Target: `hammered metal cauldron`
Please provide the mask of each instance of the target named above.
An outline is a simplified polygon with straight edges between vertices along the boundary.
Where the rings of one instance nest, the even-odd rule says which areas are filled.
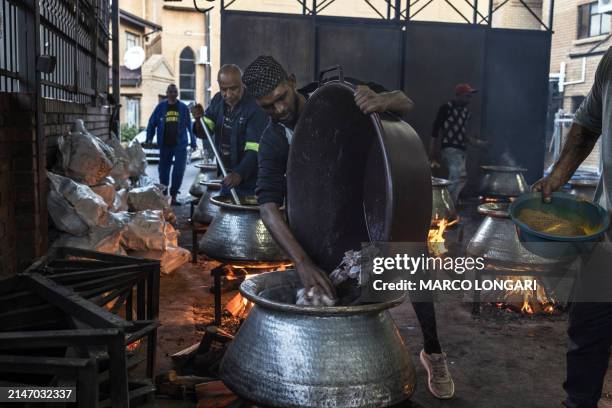
[[[240,288],[241,294],[255,304],[225,354],[220,369],[221,379],[233,392],[243,398],[266,406],[287,408],[298,407],[384,407],[396,404],[410,397],[415,388],[415,370],[408,352],[388,310],[400,304],[403,298],[392,302],[354,306],[316,307],[295,305],[295,292],[301,285],[295,269],[258,275],[243,282]]]
[[[508,272],[515,272],[520,275],[524,275],[530,272],[552,272],[561,267],[566,266],[568,262],[537,256],[523,247],[519,240],[514,223],[510,219],[507,203],[486,203],[478,206],[478,212],[486,216],[467,246],[467,254],[471,257],[484,257],[486,270],[498,270]]]
[[[485,165],[480,167],[483,173],[480,185],[479,194],[484,197],[495,198],[510,198],[518,196],[529,191],[529,187],[523,175],[527,169],[519,167],[507,166],[501,166]]]
[[[287,166],[287,215],[292,232],[313,261],[324,270],[331,271],[340,263],[346,251],[362,247],[361,243],[370,241],[426,243],[431,220],[431,173],[428,158],[421,139],[410,125],[389,114],[363,114],[354,102],[354,88],[344,81],[340,70],[339,80],[327,81],[310,96],[296,125]]]
[[[207,225],[211,223],[219,211],[219,206],[211,204],[210,199],[213,197],[218,196],[222,186],[219,179],[200,182],[204,189],[203,194],[194,210],[193,219],[196,223]]]
[[[202,197],[206,190],[206,186],[201,183],[215,179],[217,176],[217,166],[213,164],[199,163],[194,166],[200,169],[200,172],[196,176],[190,188],[189,193],[193,196],[197,198]]]
[[[440,220],[444,219],[448,221],[456,220],[457,216],[457,213],[451,196],[448,190],[448,186],[453,183],[444,179],[432,177],[432,224],[436,224]]]
[[[257,262],[278,262],[287,260],[286,256],[274,240],[266,228],[260,216],[259,208],[253,196],[252,201],[253,205],[239,205],[233,204],[230,197],[217,196],[210,198],[210,203],[220,209],[200,241],[199,246],[200,251],[209,257],[220,261]],[[242,197],[243,203],[249,203],[248,198]]]

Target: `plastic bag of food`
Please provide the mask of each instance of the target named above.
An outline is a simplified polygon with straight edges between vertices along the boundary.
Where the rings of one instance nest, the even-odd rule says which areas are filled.
[[[102,198],[91,190],[88,186],[78,183],[66,177],[60,176],[51,172],[46,172],[49,180],[50,190],[57,194],[53,196],[56,201],[60,196],[65,202],[60,205],[65,208],[64,214],[70,213],[68,207],[72,207],[73,210],[88,227],[105,226],[109,225],[108,207]],[[50,214],[55,222],[57,218],[62,216],[62,213]]]
[[[84,184],[91,186],[99,184],[105,177],[109,175],[113,167],[114,157],[113,150],[98,138],[90,133],[85,129],[81,120],[77,120],[71,132],[67,135],[58,137],[58,145],[61,156],[61,167],[64,175]]]
[[[109,209],[113,207],[114,201],[116,194],[115,186],[115,182],[113,178],[109,176],[104,179],[103,182],[95,186],[92,186],[91,189],[103,199],[107,205]]]
[[[133,139],[129,144],[127,149],[127,153],[129,158],[129,162],[128,169],[130,177],[137,178],[145,173],[147,165],[146,155],[140,144],[137,139]]]
[[[109,210],[114,213],[128,211],[128,189],[120,189],[122,190],[116,191],[114,200],[112,205]]]
[[[166,186],[162,184],[157,182],[152,178],[146,175],[141,175],[136,182],[135,188],[136,187],[142,187],[155,186],[162,192],[166,190]]]
[[[81,237],[74,236],[69,234],[64,234],[53,243],[53,247],[63,246],[64,247],[72,247],[113,254],[120,255],[125,255],[127,254],[121,245],[121,238],[124,225],[119,222],[115,222],[111,227],[95,227],[91,229],[89,234]]]
[[[80,218],[76,211],[64,197],[52,188],[47,195],[47,203],[48,211],[53,222],[57,229],[75,236],[82,236],[87,234],[89,229],[88,225]]]
[[[181,266],[188,262],[189,262],[191,255],[189,251],[183,248],[177,247],[170,247],[163,251],[138,251],[128,252],[129,255],[146,259],[159,260],[160,262],[160,272],[166,274],[170,274]]]
[[[147,210],[162,210],[167,221],[172,221],[176,219],[170,207],[169,201],[168,197],[164,196],[161,190],[156,185],[150,185],[145,187],[134,188],[128,192],[128,204],[130,211],[137,212]]]
[[[113,150],[115,159],[113,165],[110,175],[118,182],[128,179],[130,176],[129,163],[130,165],[130,157],[127,152],[118,139],[111,137],[107,143],[109,147]]]
[[[166,221],[161,210],[155,211],[143,211],[126,215],[122,215],[126,226],[121,239],[123,247],[129,250],[137,251],[158,250],[163,251],[170,247],[178,247],[178,233],[171,224]]]

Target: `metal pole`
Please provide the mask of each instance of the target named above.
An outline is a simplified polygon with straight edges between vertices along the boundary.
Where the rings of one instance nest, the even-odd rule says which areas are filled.
[[[473,24],[477,24],[478,6],[478,0],[474,0],[474,4],[473,19]]]
[[[550,1],[549,6],[548,27],[551,32],[553,31],[553,24],[554,10],[554,6],[555,0],[548,0]]]
[[[120,120],[119,121],[120,116],[119,112],[120,106],[120,79],[119,66],[120,62],[119,51],[119,0],[111,0],[112,2],[111,16],[112,24],[112,92],[115,104],[115,109],[117,109],[117,115],[115,124],[115,128],[117,131],[117,136],[121,141]]]
[[[492,26],[493,10],[493,0],[489,0],[489,10],[488,15],[487,24],[490,28]]]
[[[217,150],[213,139],[207,127],[202,118],[200,118],[200,123],[205,132],[210,145],[216,158],[218,164],[221,170],[224,177],[228,175],[224,165],[222,160]],[[238,195],[233,187],[230,191],[235,204],[239,205],[241,204]]]

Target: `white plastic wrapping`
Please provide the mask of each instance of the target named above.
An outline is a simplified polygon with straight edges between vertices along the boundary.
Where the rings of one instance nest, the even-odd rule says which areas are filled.
[[[116,194],[115,187],[115,181],[111,176],[107,177],[99,184],[91,187],[92,191],[93,191],[101,197],[107,205],[110,210],[113,206]]]
[[[81,120],[77,120],[73,127],[73,131],[67,135],[58,137],[58,146],[62,157],[61,166],[64,175],[82,183],[86,184],[90,186],[99,184],[105,177],[109,175],[113,167],[114,155],[112,149],[106,145],[103,141],[86,131]]]
[[[125,149],[117,138],[111,137],[107,143],[109,147],[113,150],[115,159],[113,165],[110,175],[115,179],[116,185],[119,185],[123,180],[127,180],[130,176],[129,163],[130,165],[130,157]]]
[[[145,187],[134,188],[128,192],[128,205],[130,210],[135,212],[147,210],[162,210],[164,215],[168,221],[172,221],[176,218],[171,210],[168,197],[164,196],[161,190],[155,185],[150,185]]]
[[[64,234],[53,243],[52,247],[63,246],[73,247],[112,254],[123,255],[127,254],[121,245],[121,239],[122,233],[125,227],[121,221],[114,218],[108,227],[97,227],[91,228],[89,234],[81,237],[75,236],[68,234]]]
[[[48,211],[57,229],[61,230],[74,236],[82,236],[87,234],[89,229],[88,225],[82,220],[75,210],[63,196],[53,189],[51,189],[47,196],[47,203]]]
[[[60,176],[50,172],[47,173],[53,203],[53,207],[49,207],[49,211],[54,222],[57,220],[61,222],[55,224],[60,228],[64,223],[60,219],[68,214],[72,214],[71,208],[88,227],[101,226],[106,226],[109,224],[108,211],[108,206],[100,196],[95,193],[87,186],[76,182],[66,177]],[[77,235],[81,235],[71,228],[67,232]],[[58,198],[63,198],[63,203],[60,199]]]
[[[160,272],[168,275],[190,260],[190,252],[184,248],[176,247],[170,247],[165,251],[142,251],[128,252],[128,255],[147,259],[160,260]]]
[[[155,250],[164,251],[171,247],[178,247],[178,233],[171,224],[166,221],[161,211],[143,211],[136,213],[121,213],[126,226],[122,235],[121,242],[125,249],[135,251],[142,251]]]
[[[110,209],[111,212],[121,212],[128,211],[128,189],[120,189],[122,190],[116,191],[115,196],[112,207]]]
[[[128,170],[131,177],[137,178],[145,173],[147,164],[146,155],[137,139],[133,139],[129,144],[127,150],[127,154],[129,158],[129,163]]]

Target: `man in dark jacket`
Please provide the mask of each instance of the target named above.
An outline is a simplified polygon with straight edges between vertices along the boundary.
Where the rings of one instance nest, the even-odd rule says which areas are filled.
[[[219,71],[218,76],[218,83],[221,91],[215,95],[205,112],[203,118],[206,125],[215,134],[215,146],[228,173],[223,181],[224,189],[221,194],[227,193],[229,189],[235,188],[238,194],[243,196],[254,195],[257,177],[257,159],[260,138],[268,119],[253,97],[245,92],[245,88],[242,82],[242,72],[237,65],[223,65]],[[195,118],[198,123],[199,118]]]
[[[160,153],[160,158],[158,167],[160,183],[166,186],[170,186],[170,172],[173,161],[172,182],[170,189],[170,194],[172,198],[172,205],[181,205],[177,200],[177,195],[181,186],[185,170],[187,158],[187,147],[189,143],[188,133],[190,136],[191,148],[195,150],[197,146],[195,137],[191,130],[191,120],[188,107],[182,102],[178,100],[178,90],[175,84],[169,84],[166,93],[167,98],[158,104],[150,117],[147,128],[146,144],[151,144],[154,136],[157,135],[157,142]]]
[[[307,293],[319,293],[333,299],[335,295],[335,289],[326,273],[313,262],[297,240],[286,221],[280,209],[284,202],[287,189],[285,176],[290,146],[292,141],[293,130],[304,108],[308,96],[306,88],[297,90],[295,75],[289,75],[279,63],[270,56],[259,56],[246,70],[243,79],[248,91],[271,118],[261,137],[261,148],[259,152],[259,171],[257,183],[257,197],[263,222],[274,238],[291,260]],[[446,356],[442,351],[438,340],[434,306],[430,291],[423,294],[431,299],[412,303],[421,327],[424,339],[424,348],[419,357],[428,374],[428,388],[433,395],[441,399],[453,398],[454,392],[454,383],[448,370]],[[385,91],[375,92],[373,83],[369,86],[357,85],[354,99],[356,104],[364,114],[387,111],[402,115],[411,110],[414,104],[402,91]]]

